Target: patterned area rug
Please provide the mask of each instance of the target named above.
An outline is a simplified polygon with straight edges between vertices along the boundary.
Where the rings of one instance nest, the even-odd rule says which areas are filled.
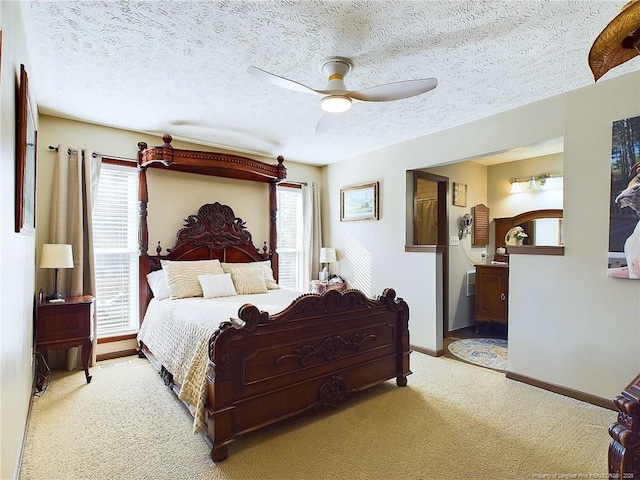
[[[506,371],[508,351],[507,346],[507,340],[486,338],[476,338],[472,339],[466,339],[458,340],[450,344],[448,348],[453,355],[467,362],[481,366],[501,371]]]

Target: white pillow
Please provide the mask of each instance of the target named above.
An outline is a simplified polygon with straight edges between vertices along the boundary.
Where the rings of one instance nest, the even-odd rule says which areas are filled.
[[[170,292],[165,275],[165,273],[162,269],[151,272],[147,275],[147,280],[155,298],[159,300],[162,300],[170,297]]]
[[[247,294],[253,294],[268,293],[268,290],[266,286],[264,270],[260,268],[240,268],[231,270],[231,277],[237,293],[240,295]]]
[[[209,275],[199,275],[198,279],[202,289],[204,298],[213,298],[231,296],[237,295],[232,279],[230,274],[223,273],[225,274]]]
[[[271,266],[271,262],[267,260],[267,261],[256,262],[240,263],[221,263],[223,270],[227,273],[231,273],[235,269],[245,269],[249,268],[258,269],[262,269],[264,272],[266,285],[268,289],[272,290],[281,288],[279,284],[275,280]]]
[[[198,275],[212,275],[224,273],[219,261],[219,260],[184,261],[175,261],[161,260],[161,264],[165,274],[170,293],[170,298],[173,299],[202,296],[203,292],[198,279]]]

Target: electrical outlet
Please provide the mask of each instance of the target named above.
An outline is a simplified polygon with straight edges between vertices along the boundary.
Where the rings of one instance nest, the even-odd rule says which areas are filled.
[[[452,236],[450,236],[450,246],[459,246],[460,244],[460,240],[458,236],[456,235]]]

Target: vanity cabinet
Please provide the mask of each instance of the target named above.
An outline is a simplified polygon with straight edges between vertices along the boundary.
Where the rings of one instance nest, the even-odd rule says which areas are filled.
[[[475,317],[476,333],[478,333],[481,322],[496,322],[506,324],[508,323],[508,297],[509,275],[509,267],[502,265],[476,265],[476,284],[475,307]]]

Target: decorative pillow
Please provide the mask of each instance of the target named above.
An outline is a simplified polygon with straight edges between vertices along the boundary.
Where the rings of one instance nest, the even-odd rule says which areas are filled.
[[[231,296],[237,295],[232,279],[230,274],[226,273],[213,275],[199,275],[198,279],[202,289],[204,298],[213,298]]]
[[[159,300],[162,300],[170,297],[170,292],[165,275],[165,273],[162,269],[151,272],[147,275],[147,280],[155,298]]]
[[[279,284],[275,280],[271,266],[271,262],[267,260],[267,261],[256,262],[240,263],[221,263],[223,270],[227,273],[231,273],[235,269],[245,269],[249,268],[258,269],[262,269],[264,272],[266,285],[268,289],[272,290],[281,288]]]
[[[219,261],[219,260],[186,261],[175,261],[161,260],[162,267],[165,272],[166,278],[170,293],[170,298],[172,299],[202,296],[203,292],[198,279],[198,275],[215,275],[224,273]]]
[[[266,286],[264,270],[260,268],[239,268],[231,270],[231,277],[237,293],[240,295],[247,294],[253,294],[268,293],[268,290]]]

